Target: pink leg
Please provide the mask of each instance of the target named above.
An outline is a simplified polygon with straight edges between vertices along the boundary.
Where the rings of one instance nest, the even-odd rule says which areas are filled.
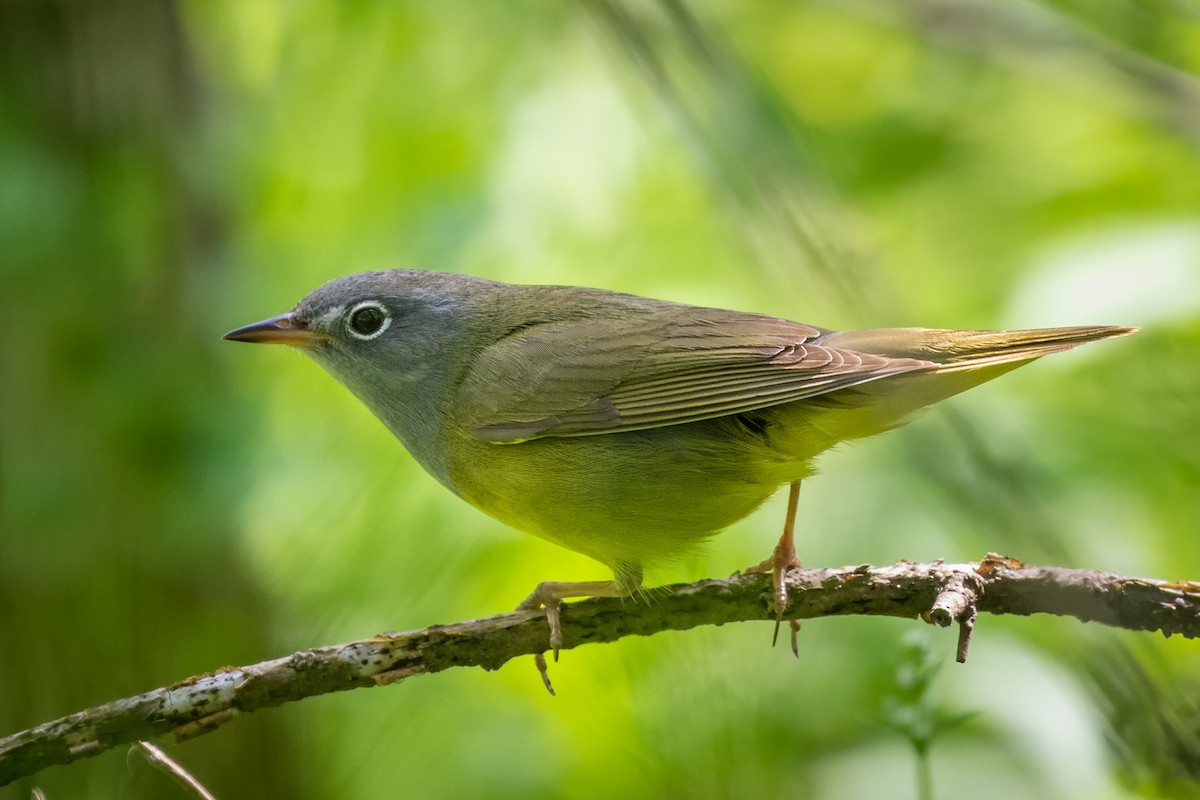
[[[788,603],[787,587],[784,578],[788,569],[801,567],[802,565],[796,553],[794,540],[795,530],[795,520],[798,504],[800,481],[796,481],[790,484],[787,510],[783,532],[771,556],[759,564],[749,568],[747,572],[771,572],[773,577],[774,604],[777,617],[773,645],[777,638],[781,622]],[[797,634],[799,629],[799,621],[790,620],[792,652],[798,656]]]

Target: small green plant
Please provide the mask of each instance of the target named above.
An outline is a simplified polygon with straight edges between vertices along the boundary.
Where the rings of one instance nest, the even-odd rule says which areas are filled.
[[[883,715],[885,724],[905,738],[913,748],[917,761],[917,797],[921,800],[932,800],[933,792],[930,759],[930,749],[937,738],[958,727],[975,715],[975,711],[955,712],[939,706],[934,698],[933,688],[944,658],[934,654],[927,631],[919,630],[911,632],[902,639],[899,659],[894,670],[893,685],[883,701]]]

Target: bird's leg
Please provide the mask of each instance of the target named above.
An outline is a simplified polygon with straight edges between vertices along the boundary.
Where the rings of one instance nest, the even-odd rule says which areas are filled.
[[[783,532],[773,552],[772,556],[759,564],[748,568],[747,572],[771,572],[773,577],[773,598],[777,618],[773,640],[773,645],[777,639],[781,622],[788,603],[788,594],[784,578],[788,569],[801,567],[802,565],[796,553],[794,544],[795,522],[800,486],[800,480],[790,483],[788,504]],[[792,652],[798,657],[797,635],[799,628],[799,621],[790,620]]]
[[[575,597],[628,597],[641,587],[642,573],[640,568],[622,564],[615,572],[614,581],[566,582],[548,581],[540,583],[530,595],[517,606],[518,611],[544,609],[550,632],[550,645],[556,662],[562,643],[560,612],[563,599]],[[540,653],[535,656],[536,664],[545,686],[551,695],[556,694],[549,679],[544,654]]]

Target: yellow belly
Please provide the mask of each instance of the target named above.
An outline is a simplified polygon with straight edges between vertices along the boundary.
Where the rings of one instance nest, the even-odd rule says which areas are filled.
[[[598,560],[616,570],[664,561],[678,556],[754,510],[781,485],[809,474],[808,463],[779,455],[763,445],[765,441],[728,418],[648,430],[579,437],[548,438],[507,445],[482,443],[462,434],[450,449],[459,456],[450,463],[453,488],[466,500],[502,522]]]

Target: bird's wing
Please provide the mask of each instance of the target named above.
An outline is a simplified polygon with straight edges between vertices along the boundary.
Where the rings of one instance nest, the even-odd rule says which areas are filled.
[[[794,322],[758,315],[680,306],[631,315],[621,320],[598,318],[538,324],[518,330],[481,351],[461,385],[455,401],[456,420],[479,439],[505,444],[537,438],[591,435],[672,425],[749,411],[816,396],[887,376],[929,366],[929,361],[869,354],[817,344],[828,331]]]

